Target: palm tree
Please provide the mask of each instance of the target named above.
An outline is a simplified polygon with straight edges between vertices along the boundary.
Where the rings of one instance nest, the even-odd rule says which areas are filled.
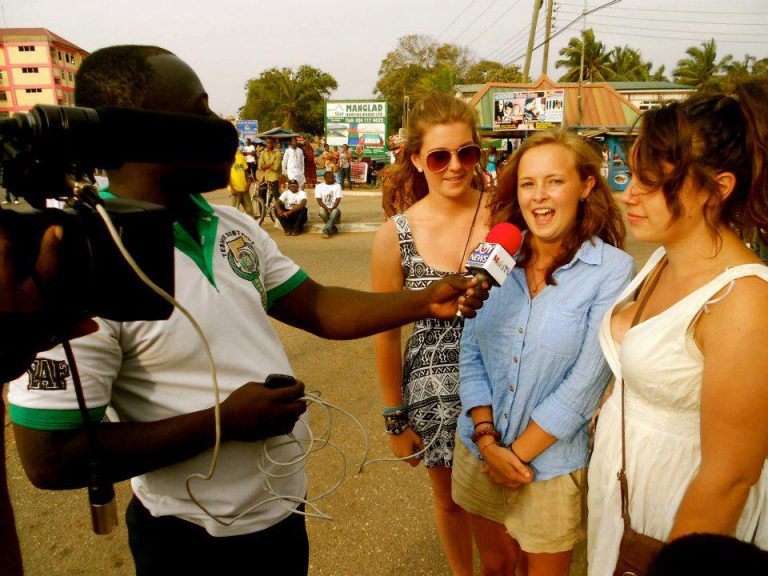
[[[607,81],[613,74],[608,66],[608,54],[603,43],[595,40],[593,29],[587,29],[584,34],[584,61],[583,80],[588,81]],[[562,82],[574,82],[579,80],[581,60],[582,39],[578,37],[572,37],[567,46],[560,50],[559,54],[565,58],[558,60],[555,64],[557,68],[567,68],[567,72],[558,80]]]
[[[718,62],[716,46],[714,39],[702,43],[701,47],[691,47],[686,50],[687,57],[678,61],[677,66],[673,73],[675,79],[678,83],[696,87],[701,90],[717,90],[720,86],[720,80],[717,75],[730,64],[733,56],[727,55]]]
[[[650,62],[643,62],[640,52],[628,46],[622,47],[617,47],[610,51],[607,67],[611,72],[610,80],[615,81],[635,81],[646,80],[649,76],[649,72],[652,65]]]

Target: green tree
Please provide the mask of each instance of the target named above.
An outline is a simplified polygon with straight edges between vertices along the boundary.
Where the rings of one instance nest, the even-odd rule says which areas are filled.
[[[597,82],[609,80],[612,76],[612,72],[609,66],[609,55],[604,44],[596,40],[593,29],[587,29],[584,33],[584,64],[583,77],[584,81]],[[558,80],[562,82],[575,82],[579,80],[582,48],[582,37],[572,37],[567,45],[559,51],[560,56],[565,57],[556,62],[555,67],[568,69]]]
[[[377,83],[374,90],[376,96],[387,100],[389,107],[389,124],[392,132],[401,126],[405,96],[412,97],[432,91],[448,92],[457,83],[461,83],[475,62],[470,51],[467,47],[450,44],[441,44],[429,35],[408,35],[399,38],[396,48],[388,53],[382,61],[380,66]]]
[[[258,119],[262,128],[266,130],[279,125],[287,129],[316,134],[323,131],[323,103],[338,86],[337,82],[330,74],[308,65],[302,65],[298,69],[286,68],[270,68],[246,83],[247,96],[245,105],[240,109],[240,117],[244,119]]]
[[[732,56],[728,55],[718,61],[716,44],[714,38],[707,42],[702,42],[701,47],[693,46],[686,50],[687,57],[679,60],[673,74],[676,82],[687,85],[706,91],[720,89],[722,84],[719,74],[731,64]]]
[[[768,58],[763,58],[755,61],[752,67],[752,74],[758,76],[768,76]]]
[[[459,73],[456,67],[448,63],[438,63],[432,70],[421,76],[416,84],[414,91],[415,95],[434,93],[434,92],[445,93],[450,92],[454,85],[459,84]]]
[[[502,64],[498,62],[489,60],[481,60],[470,67],[466,75],[461,82],[465,84],[483,84],[487,82],[522,82],[522,74],[519,66],[515,65],[506,67]]]
[[[640,52],[628,46],[622,47],[618,46],[609,52],[609,56],[607,66],[611,72],[610,81],[638,81],[645,80],[649,75],[651,63],[643,61]]]

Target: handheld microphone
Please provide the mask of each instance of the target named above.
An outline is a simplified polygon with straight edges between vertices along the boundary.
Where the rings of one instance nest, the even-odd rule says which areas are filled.
[[[490,230],[485,241],[481,243],[470,253],[465,266],[481,283],[487,281],[493,286],[501,286],[514,267],[516,263],[512,255],[518,252],[524,240],[521,231],[514,225],[506,222],[497,224]],[[452,321],[450,326],[455,327],[463,316],[459,309]]]

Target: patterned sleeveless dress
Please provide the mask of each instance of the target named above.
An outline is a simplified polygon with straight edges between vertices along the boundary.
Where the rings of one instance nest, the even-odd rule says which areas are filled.
[[[459,394],[459,351],[463,322],[451,329],[450,322],[433,318],[427,318],[415,322],[413,331],[407,342],[404,355],[402,381],[404,405],[407,409],[410,426],[422,439],[426,447],[439,431],[439,435],[431,446],[421,457],[426,467],[452,466],[457,419],[461,409]],[[427,265],[417,251],[407,218],[403,213],[393,217],[398,233],[402,269],[405,279],[404,287],[408,290],[420,290],[437,280],[455,273],[438,271]],[[438,340],[446,329],[450,331],[443,336],[439,349],[435,351]],[[430,360],[433,366],[430,372]]]

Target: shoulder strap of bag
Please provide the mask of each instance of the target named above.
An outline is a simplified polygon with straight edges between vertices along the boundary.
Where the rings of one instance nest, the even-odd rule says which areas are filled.
[[[622,506],[622,516],[625,529],[631,529],[631,520],[629,512],[629,507],[628,484],[625,470],[626,464],[625,429],[625,384],[622,376],[621,387],[621,416],[622,430],[621,434],[622,448],[622,453],[621,468],[618,474],[621,492]],[[648,278],[640,291],[637,301],[638,306],[630,326],[630,329],[638,324],[641,316],[648,301],[658,282],[662,272],[668,263],[668,259],[665,255]]]

